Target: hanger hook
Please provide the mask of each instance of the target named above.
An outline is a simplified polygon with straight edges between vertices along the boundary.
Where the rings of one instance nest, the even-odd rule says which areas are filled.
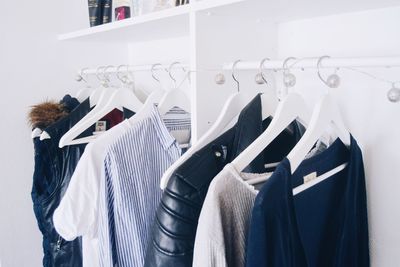
[[[79,72],[79,73],[76,79],[78,82],[83,81],[87,84],[88,82],[87,76],[88,78],[87,74],[86,76],[84,72],[90,68],[85,67],[87,68],[82,68]]]
[[[291,60],[295,60],[298,58],[293,57],[289,57],[285,59],[283,63],[283,78],[284,88],[280,91],[280,95],[282,96],[278,97],[281,99],[288,94],[289,90],[289,88],[294,87],[296,83],[296,76],[290,72],[290,67],[287,66],[288,62]]]
[[[103,81],[104,79],[100,77],[100,71],[104,69],[106,67],[104,66],[99,66],[96,70],[96,74],[95,72],[96,77],[99,81]]]
[[[326,55],[325,56],[321,56],[318,60],[317,65],[317,73],[319,78],[324,84],[330,88],[338,88],[340,84],[340,78],[337,74],[336,71],[332,74],[325,80],[322,76],[320,72],[320,67],[323,59],[326,59],[331,57]]]
[[[171,63],[171,64],[168,69],[168,72],[170,77],[173,81],[175,85],[176,88],[176,83],[177,81],[175,77],[173,77],[172,72],[173,67],[176,65],[181,65],[183,71],[186,72],[186,70],[182,64],[179,62],[178,61]]]
[[[287,63],[291,60],[296,60],[296,58],[294,57],[289,57],[285,59],[283,63],[283,70],[284,72],[289,71],[290,67],[287,66]]]
[[[320,72],[320,68],[322,60],[326,58],[330,58],[330,56],[324,55],[326,56],[322,56],[318,59],[317,64],[317,73],[319,78],[323,83],[327,85],[327,82],[326,81],[322,76]]]
[[[266,61],[270,61],[270,58],[265,58],[260,62],[259,71],[260,75],[262,80],[263,80],[265,84],[269,84],[268,83],[263,71],[264,71],[264,64]]]
[[[156,77],[155,72],[155,68],[158,66],[162,67],[162,64],[160,63],[155,63],[157,64],[153,64],[151,68],[151,74],[153,79],[159,83],[161,83],[160,78]]]
[[[121,68],[126,67],[128,73],[129,71],[129,66],[127,65],[122,65],[124,64],[120,65],[116,68],[116,77],[124,84],[126,84],[128,81],[128,77],[127,75],[123,76],[120,76],[120,74],[122,74]]]
[[[231,72],[232,77],[237,84],[237,89],[239,93],[240,91],[240,85],[239,81],[236,76],[235,72],[237,64],[243,60],[238,59],[240,60],[237,60],[233,63],[232,68],[232,74]]]
[[[105,87],[109,87],[110,77],[110,76],[111,75],[107,74],[107,70],[111,68],[113,68],[113,66],[112,65],[108,65],[104,67],[102,73],[103,74],[102,85]]]
[[[105,81],[109,82],[110,80],[110,75],[107,73],[108,69],[115,67],[112,65],[107,65],[103,70],[103,76]]]

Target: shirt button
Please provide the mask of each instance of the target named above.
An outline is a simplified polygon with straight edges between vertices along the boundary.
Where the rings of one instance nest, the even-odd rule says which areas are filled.
[[[215,154],[216,157],[221,157],[222,155],[222,153],[218,151],[216,151]]]

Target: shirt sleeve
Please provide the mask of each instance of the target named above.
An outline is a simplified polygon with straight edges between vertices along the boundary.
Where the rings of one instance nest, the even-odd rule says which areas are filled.
[[[211,184],[202,208],[198,223],[194,247],[193,263],[193,267],[224,267],[228,266],[227,261],[224,243],[222,224],[222,217],[220,213],[220,207],[218,199],[218,193],[215,192],[216,186],[215,182]]]
[[[74,240],[76,237],[84,235],[90,235],[94,236],[97,229],[97,227],[95,227],[97,210],[97,203],[99,191],[99,183],[102,169],[101,166],[102,162],[98,163],[100,156],[96,153],[92,146],[88,145],[78,164],[72,177],[66,192],[53,216],[53,220],[56,231],[67,241]]]

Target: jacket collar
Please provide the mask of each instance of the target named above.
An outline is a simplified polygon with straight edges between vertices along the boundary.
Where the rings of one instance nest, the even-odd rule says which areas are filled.
[[[261,98],[261,94],[258,94],[240,113],[236,126],[236,130],[231,151],[231,155],[230,159],[232,160],[238,156],[244,150],[258,137],[262,134],[263,130],[262,109]],[[245,171],[250,172],[258,172],[265,169],[263,155],[260,155],[255,159]],[[270,120],[268,119],[267,123],[269,124]]]
[[[272,119],[273,118],[266,118],[263,122],[262,112],[261,94],[258,94],[241,112],[237,121],[235,134],[232,146],[231,153],[229,157],[231,161],[241,153],[255,140],[260,136],[269,125]],[[276,139],[281,139],[284,143],[281,150],[278,154],[279,156],[288,146],[293,145],[299,140],[302,135],[303,130],[303,126],[294,121],[290,125],[288,128],[292,131],[289,136],[282,132]],[[244,169],[244,172],[260,173],[265,171],[265,163],[267,160],[264,153],[262,153],[252,161],[247,168]]]

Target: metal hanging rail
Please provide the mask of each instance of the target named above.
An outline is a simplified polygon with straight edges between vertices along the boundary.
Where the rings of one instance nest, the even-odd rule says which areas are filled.
[[[147,71],[151,71],[154,65],[149,64],[147,65],[122,65],[118,66],[114,65],[102,66],[95,68],[83,68],[78,71],[78,73],[80,73],[84,72],[85,75],[92,75],[100,72],[101,73],[108,73],[127,72],[134,72]],[[177,62],[175,63],[180,63],[173,66],[172,65],[172,69],[178,69],[184,67],[182,68],[188,69],[189,65],[184,63]],[[156,64],[158,65],[156,69],[169,69],[171,66],[171,64]]]
[[[370,68],[393,67],[400,67],[400,56],[393,57],[372,57],[338,58],[327,58],[322,61],[319,68],[338,68],[342,67],[353,68]],[[304,58],[292,59],[287,62],[287,66],[291,69],[313,68],[317,68],[319,57],[314,57],[312,58]],[[236,69],[243,70],[250,70],[259,69],[260,65],[260,61],[239,61],[235,67]],[[263,65],[263,69],[273,69],[278,70],[283,69],[283,64],[285,60],[266,60]],[[225,70],[231,70],[233,66],[234,62],[226,64],[224,64],[222,68]]]

